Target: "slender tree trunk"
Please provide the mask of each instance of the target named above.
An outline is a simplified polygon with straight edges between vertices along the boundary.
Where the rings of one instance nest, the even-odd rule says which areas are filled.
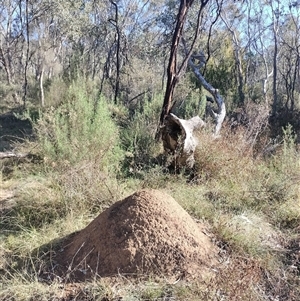
[[[26,59],[24,73],[24,83],[23,90],[24,88],[23,97],[23,106],[26,107],[26,102],[28,86],[28,79],[27,75],[29,59],[30,44],[29,35],[29,17],[28,4],[28,0],[26,0],[26,8],[25,6],[26,14],[26,38],[27,44],[26,55]]]
[[[273,64],[273,83],[272,87],[273,97],[272,111],[272,115],[275,116],[278,108],[278,103],[277,84],[277,68],[278,48],[278,41],[277,37],[278,29],[278,20],[279,16],[277,16],[275,10],[273,12],[273,27],[274,41],[274,45]]]
[[[265,101],[265,102],[268,106],[269,101],[268,100],[268,93],[267,95],[268,90],[268,86],[269,76],[270,78],[273,74],[273,69],[270,73],[268,67],[267,62],[264,56],[263,56],[265,68],[265,77],[263,79],[263,93]]]
[[[44,93],[43,79],[44,71],[44,66],[42,66],[42,68],[40,72],[39,81],[40,86],[41,100],[41,106],[43,107],[45,106]]]
[[[240,52],[237,48],[235,51],[236,52],[235,57],[236,57],[236,61],[238,76],[238,94],[239,96],[238,105],[243,106],[245,101],[244,86],[244,81],[242,65],[241,56]]]
[[[172,107],[173,99],[174,92],[176,84],[178,80],[177,71],[177,54],[179,45],[182,35],[183,28],[186,18],[189,9],[194,1],[195,0],[182,0],[180,4],[179,11],[177,17],[176,25],[172,41],[169,61],[167,71],[167,82],[163,105],[161,114],[160,119],[160,125],[162,125],[166,116],[169,114]]]
[[[273,117],[276,113],[278,104],[277,85],[277,57],[278,53],[277,40],[276,34],[275,33],[274,40],[275,44],[274,47],[273,64],[273,84],[272,88],[273,94],[273,102],[272,111]]]
[[[121,38],[121,34],[119,24],[119,18],[118,7],[117,3],[111,0],[110,0],[111,4],[115,7],[115,20],[113,20],[113,23],[116,29],[116,41],[117,45],[116,54],[116,77],[115,88],[114,101],[115,105],[117,103],[117,99],[119,95],[120,85],[120,68],[121,70],[120,58]]]

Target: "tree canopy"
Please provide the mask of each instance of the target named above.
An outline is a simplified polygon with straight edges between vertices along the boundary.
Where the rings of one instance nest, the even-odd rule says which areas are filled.
[[[76,1],[2,0],[0,7],[0,92],[3,99],[9,102],[22,103],[25,107],[28,102],[46,106],[45,95],[60,81],[71,81],[80,76],[95,83],[101,95],[129,106],[164,90],[173,34],[176,29],[176,20],[180,6],[184,1],[167,0],[163,1],[149,0],[142,1],[112,0],[102,1],[74,0]],[[195,47],[204,51],[207,60],[204,72],[208,80],[221,91],[231,109],[242,106],[247,102],[262,103],[272,106],[272,112],[275,117],[282,109],[292,112],[299,110],[300,80],[299,62],[300,52],[300,1],[230,1],[226,0],[210,1],[186,1],[190,8],[183,28],[186,41],[192,41],[195,35],[200,10],[205,7],[201,13],[198,31],[199,35],[195,43]],[[173,103],[187,96],[185,91],[178,90],[172,97]],[[183,59],[185,54],[182,46],[177,41],[178,60]],[[186,86],[193,87],[193,75],[183,79]]]

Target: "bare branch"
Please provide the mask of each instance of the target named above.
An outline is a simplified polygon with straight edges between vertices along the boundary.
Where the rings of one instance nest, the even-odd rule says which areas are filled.
[[[217,112],[212,111],[212,113],[215,119],[216,125],[214,135],[217,137],[219,134],[221,127],[226,115],[226,109],[224,101],[222,97],[219,93],[219,90],[215,88],[209,83],[207,82],[203,76],[200,71],[200,69],[203,65],[204,60],[204,56],[202,52],[199,53],[201,54],[194,56],[192,56],[189,61],[189,65],[192,69],[197,78],[202,86],[211,94],[217,104],[218,108]],[[193,59],[199,58],[199,56],[202,60],[198,65],[193,62]]]
[[[30,155],[28,153],[24,154],[22,153],[6,152],[0,152],[0,159],[11,158],[24,158],[28,156]]]

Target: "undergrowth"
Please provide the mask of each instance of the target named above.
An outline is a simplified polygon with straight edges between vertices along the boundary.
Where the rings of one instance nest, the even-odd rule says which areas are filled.
[[[38,158],[38,162],[25,161],[12,163],[13,171],[9,178],[2,177],[1,189],[11,196],[1,200],[0,237],[0,300],[205,300],[298,300],[300,264],[299,259],[299,233],[300,215],[299,196],[300,166],[295,134],[290,126],[284,128],[280,144],[272,154],[256,154],[252,139],[250,144],[242,127],[238,128],[233,132],[225,126],[221,138],[213,139],[208,131],[199,133],[199,144],[195,157],[196,164],[193,171],[171,172],[160,158],[162,154],[161,145],[154,140],[161,100],[159,96],[130,111],[126,107],[116,105],[102,98],[95,108],[95,96],[82,84],[74,83],[61,96],[64,100],[59,104],[41,111],[37,120],[32,121],[36,139],[18,145],[19,149],[33,151]],[[213,279],[191,282],[169,283],[162,279],[151,279],[136,282],[122,277],[110,281],[103,279],[96,279],[88,283],[68,285],[58,278],[54,281],[41,276],[44,268],[48,264],[55,245],[70,234],[83,228],[109,205],[141,188],[151,188],[163,190],[173,196],[195,219],[205,224],[219,250],[222,259]],[[265,149],[261,144],[257,149]]]

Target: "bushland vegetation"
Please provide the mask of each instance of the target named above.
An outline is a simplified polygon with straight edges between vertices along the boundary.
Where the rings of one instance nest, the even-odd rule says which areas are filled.
[[[173,1],[150,1],[148,6],[140,6],[138,1],[124,1],[123,5],[113,1],[99,3],[72,1],[60,2],[3,1],[3,18],[10,22],[1,21],[0,68],[0,110],[0,151],[9,155],[0,157],[0,300],[264,300],[300,300],[300,232],[299,77],[299,7],[296,2],[279,5],[279,1],[269,1],[263,4],[269,8],[264,11],[244,2],[212,1],[202,15],[203,27],[197,46],[209,50],[204,76],[223,94],[227,109],[227,116],[218,139],[213,139],[211,126],[199,131],[194,169],[169,169],[170,158],[163,153],[161,142],[155,139],[162,105],[165,82],[164,69],[177,6]],[[43,274],[61,238],[82,229],[101,212],[115,202],[142,188],[154,188],[169,193],[193,218],[206,224],[212,234],[212,239],[219,248],[223,264],[213,281],[202,281],[170,283],[164,278],[150,276],[142,279],[129,279],[120,275],[111,280],[98,278],[85,283],[68,284],[61,278]],[[208,95],[200,86],[192,72],[188,71],[175,88],[173,112],[184,119],[198,115],[209,122],[206,99]],[[210,26],[209,20],[220,8],[222,16]],[[195,23],[192,10],[186,33],[190,31]]]
[[[98,278],[77,289],[79,300],[114,300],[119,297],[129,300],[163,300],[169,296],[176,300],[214,300],[219,294],[232,300],[272,300],[277,296],[283,300],[296,300],[299,293],[299,154],[293,128],[289,125],[283,129],[277,148],[267,151],[269,128],[263,127],[255,139],[247,134],[252,130],[241,125],[233,130],[229,123],[224,126],[221,138],[213,140],[209,130],[198,133],[200,142],[195,158],[196,164],[192,171],[183,170],[175,173],[168,169],[167,160],[162,159],[162,146],[154,139],[161,101],[159,96],[144,101],[142,108],[133,114],[125,106],[115,104],[102,98],[96,111],[94,109],[94,97],[85,84],[76,82],[61,94],[62,104],[39,111],[38,118],[28,112],[26,116],[32,120],[34,138],[23,140],[14,144],[15,152],[30,153],[31,157],[1,160],[2,177],[1,220],[1,299],[6,300],[57,300],[61,298],[76,298],[70,293],[69,297],[61,297],[65,288],[62,280],[57,279],[50,283],[40,275],[49,262],[51,253],[58,239],[83,228],[103,210],[116,201],[141,188],[153,188],[162,190],[170,194],[195,218],[207,223],[228,264],[215,283],[198,282],[172,285],[161,279],[152,279],[136,281],[117,279],[121,286],[116,287]]]

